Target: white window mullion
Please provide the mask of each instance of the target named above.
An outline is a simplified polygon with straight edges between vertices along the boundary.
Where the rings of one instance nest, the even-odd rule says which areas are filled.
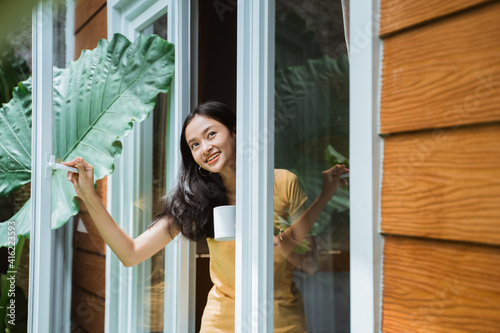
[[[127,219],[124,219],[126,231],[132,238],[138,237],[134,232],[138,223],[136,211],[136,206],[140,193],[138,192],[142,189],[139,183],[139,172],[141,171],[138,167],[140,156],[138,146],[138,141],[141,135],[141,126],[137,124],[135,131],[128,136],[127,140],[129,144],[129,149],[127,149],[127,156],[123,158],[127,165],[126,174],[126,181],[131,185],[129,189],[130,196],[125,202],[130,203],[127,205],[128,209]],[[132,267],[123,267],[127,278],[125,282],[127,286],[126,294],[123,299],[129,299],[126,303],[126,311],[121,318],[127,318],[127,330],[121,332],[135,333],[137,329],[137,318],[136,313],[138,304],[137,289],[136,287],[138,280],[140,265],[136,265]]]
[[[52,246],[51,209],[52,185],[51,187],[52,172],[47,167],[49,159],[52,154],[52,16],[51,1],[39,2],[34,10],[33,15],[33,72],[32,125],[32,165],[31,194],[32,215],[30,234],[30,263],[28,309],[28,332],[50,332],[51,304],[51,276],[52,258],[50,254]]]
[[[251,321],[251,253],[248,249],[252,240],[248,238],[252,231],[250,221],[244,221],[244,217],[250,217],[250,193],[243,190],[251,188],[251,179],[248,175],[249,171],[246,154],[248,147],[245,138],[250,138],[251,109],[249,91],[250,84],[249,80],[251,71],[249,63],[248,42],[251,28],[249,22],[250,18],[248,14],[251,5],[248,1],[239,3],[237,16],[237,150],[236,227],[235,270],[235,332],[240,333],[249,332],[248,326]]]
[[[105,280],[106,286],[106,292],[105,297],[106,301],[105,312],[105,333],[111,333],[126,332],[126,324],[121,316],[124,312],[122,308],[126,302],[123,298],[124,281],[123,270],[124,267],[116,255],[112,251],[106,244],[106,276]],[[124,187],[128,184],[125,180],[124,170],[123,156],[115,162],[115,169],[112,175],[107,177],[107,208],[109,212],[120,226],[126,214],[125,210],[126,206],[122,204],[125,199],[125,193],[128,193]],[[118,32],[122,32],[122,8],[116,5],[120,1],[108,1],[107,12],[108,40],[111,40],[114,33]],[[126,150],[124,145],[123,150],[123,155]]]
[[[134,235],[139,236],[147,227],[152,219],[152,211],[146,207],[146,203],[151,203],[153,195],[153,166],[152,162],[153,152],[153,123],[154,113],[152,111],[149,117],[136,127],[139,138],[136,142],[136,166],[135,170],[140,170],[140,172],[135,172],[135,176],[140,182],[140,190],[136,194],[136,198],[137,202],[134,226]],[[145,304],[145,298],[147,297],[146,290],[150,290],[151,286],[151,281],[150,277],[152,270],[152,260],[145,260],[138,268],[136,278],[139,283],[134,284],[137,294],[134,311],[137,315],[136,318],[144,318],[149,315],[141,304]],[[151,24],[144,30],[144,34],[153,34],[154,30]],[[137,36],[140,33],[136,32]]]
[[[105,297],[106,301],[105,312],[105,333],[111,333],[126,332],[124,326],[120,320],[120,314],[124,312],[121,308],[125,302],[121,296],[124,285],[121,278],[121,271],[124,267],[116,255],[112,251],[106,244],[106,280]],[[108,190],[107,197],[107,209],[117,222],[120,223],[124,214],[125,206],[120,204],[124,200],[123,196],[125,191],[115,191],[119,184],[124,184],[124,177],[121,171],[122,167],[120,162],[115,162],[115,170],[112,177],[110,176],[107,177],[107,186]],[[115,193],[115,197],[110,196],[111,193]]]
[[[237,71],[237,149],[238,153],[237,168],[237,205],[236,244],[236,295],[235,332],[273,332],[273,307],[274,295],[273,277],[274,273],[273,259],[274,249],[273,244],[274,170],[274,1],[257,0],[239,3],[238,12]]]
[[[350,294],[351,332],[380,332],[382,245],[382,238],[379,233],[382,148],[383,140],[378,136],[379,120],[379,103],[381,56],[382,41],[378,38],[376,19],[378,11],[378,1],[363,0],[349,6],[350,10],[349,16],[350,96],[350,184]]]

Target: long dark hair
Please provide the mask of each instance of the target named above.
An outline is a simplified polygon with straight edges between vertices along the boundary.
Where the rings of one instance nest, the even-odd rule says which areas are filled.
[[[171,236],[178,230],[188,239],[199,242],[206,238],[214,238],[213,215],[213,208],[219,206],[228,204],[224,185],[219,174],[210,174],[202,169],[200,174],[199,166],[194,160],[190,149],[186,141],[185,134],[186,128],[193,118],[198,115],[214,119],[227,127],[230,132],[234,130],[236,123],[236,114],[221,102],[210,101],[200,105],[185,118],[180,139],[180,147],[182,158],[182,163],[180,167],[177,186],[166,196],[162,200],[162,206],[161,210],[149,227],[153,225],[160,219],[166,217],[170,218],[172,222],[166,227]]]

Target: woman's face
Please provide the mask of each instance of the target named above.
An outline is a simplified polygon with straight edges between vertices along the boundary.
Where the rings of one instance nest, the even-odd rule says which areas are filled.
[[[219,173],[227,167],[234,167],[236,160],[236,135],[234,131],[230,132],[226,126],[214,119],[200,115],[196,115],[187,126],[185,132],[185,138],[190,149],[195,162],[204,169],[213,173]]]

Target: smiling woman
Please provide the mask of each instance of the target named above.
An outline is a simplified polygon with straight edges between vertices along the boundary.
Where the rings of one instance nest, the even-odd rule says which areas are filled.
[[[185,119],[181,134],[180,147],[182,158],[182,163],[179,173],[179,183],[172,195],[166,197],[162,210],[156,220],[161,217],[171,216],[175,219],[169,230],[172,235],[178,230],[182,230],[183,235],[188,239],[199,242],[208,237],[214,238],[212,209],[217,206],[232,204],[229,200],[234,197],[236,185],[235,181],[236,165],[236,119],[234,113],[223,104],[218,102],[209,102],[199,106]],[[215,160],[207,161],[217,152],[221,154]]]

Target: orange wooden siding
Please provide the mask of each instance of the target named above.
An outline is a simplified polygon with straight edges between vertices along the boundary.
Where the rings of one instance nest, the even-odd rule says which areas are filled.
[[[395,237],[386,237],[384,249],[383,325],[383,332],[440,332],[444,333],[455,332],[499,332],[500,322],[500,254],[498,247],[493,247],[463,243],[447,242]]]
[[[74,250],[73,260],[79,264],[73,266],[74,285],[98,296],[104,299],[105,297],[105,270],[103,272],[103,267],[105,268],[106,258],[105,256],[90,252],[83,251],[78,249]]]
[[[93,18],[106,4],[106,0],[77,0],[75,3],[75,13],[74,32],[75,34]]]
[[[380,125],[380,133],[390,133],[494,121],[500,121],[500,1],[491,4],[478,7],[409,31],[392,36],[384,40]]]
[[[380,35],[385,36],[434,19],[480,4],[491,1],[492,0],[455,0],[451,1],[435,0],[381,0],[380,7]]]
[[[382,232],[386,233],[495,244],[500,245],[500,124],[493,124],[455,129],[449,129],[390,136],[384,139],[384,171],[381,202],[382,216]]]
[[[104,241],[100,235],[98,230],[91,218],[85,205],[80,200],[80,210],[78,215],[78,219],[76,219],[75,231],[74,235],[73,246],[80,249],[105,255],[106,251],[106,245]],[[105,184],[105,179],[97,182],[97,187],[101,186]]]
[[[462,0],[452,1],[382,0],[380,34],[384,37],[380,116],[380,133],[384,135],[383,173],[381,195],[381,230],[384,235],[382,309],[382,332],[500,332],[500,176],[500,1]]]
[[[71,313],[72,321],[78,324],[79,328],[83,328],[87,332],[91,333],[104,332],[104,320],[105,304],[104,299],[77,287],[74,286],[72,296],[72,304]],[[72,326],[72,332],[82,332],[77,328]]]
[[[92,19],[75,34],[75,59],[79,59],[82,49],[94,49],[97,45],[99,39],[107,39],[107,9],[104,5],[92,18]],[[76,12],[76,16],[79,16],[78,12]]]

